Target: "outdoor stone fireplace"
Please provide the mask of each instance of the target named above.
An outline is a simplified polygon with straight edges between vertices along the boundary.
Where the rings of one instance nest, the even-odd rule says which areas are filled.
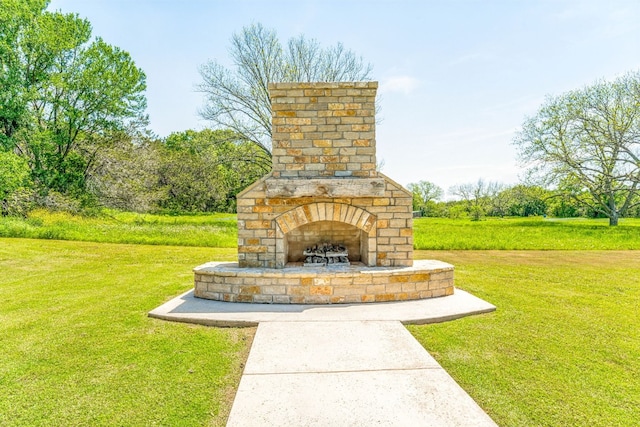
[[[237,195],[238,219],[238,263],[208,263],[195,269],[195,296],[203,298],[235,302],[295,303],[342,303],[418,299],[453,294],[453,266],[437,261],[413,261],[412,195],[404,188],[376,170],[375,107],[377,82],[341,82],[337,83],[276,83],[269,86],[272,108],[272,172]]]

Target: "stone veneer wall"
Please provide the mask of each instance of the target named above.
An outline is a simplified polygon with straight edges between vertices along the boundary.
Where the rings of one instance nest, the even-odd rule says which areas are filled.
[[[354,83],[279,83],[269,85],[273,112],[273,171],[238,195],[238,259],[240,267],[283,268],[287,262],[287,234],[305,225],[320,221],[349,224],[361,230],[360,258],[367,266],[411,266],[413,262],[412,195],[400,185],[376,171],[375,140],[375,106],[376,82],[358,82]]]
[[[299,304],[328,304],[397,301],[403,301],[444,296],[453,294],[454,271],[452,265],[443,262],[431,260],[419,260],[411,267],[388,269],[377,267],[360,267],[354,266],[344,269],[294,267],[283,270],[240,268],[235,264],[214,262],[205,264],[195,269],[195,297],[232,302]]]
[[[375,126],[375,99],[378,83],[374,82],[343,83],[278,83],[269,85],[273,119],[272,147],[273,165],[273,177],[293,178],[328,177],[376,177]]]

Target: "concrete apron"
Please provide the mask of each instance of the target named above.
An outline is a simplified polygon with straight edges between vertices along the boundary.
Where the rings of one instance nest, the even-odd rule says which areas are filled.
[[[230,415],[227,426],[410,426],[497,426],[489,417],[444,370],[397,320],[382,321],[352,320],[347,321],[267,321],[259,324]]]

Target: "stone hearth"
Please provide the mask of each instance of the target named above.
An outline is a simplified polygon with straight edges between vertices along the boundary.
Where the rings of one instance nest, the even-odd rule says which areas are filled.
[[[238,264],[209,263],[195,269],[195,296],[224,301],[274,303],[335,303],[404,300],[435,297],[453,293],[453,266],[437,261],[413,262],[412,195],[404,188],[376,170],[375,105],[377,82],[343,82],[339,83],[277,83],[269,86],[273,115],[272,151],[273,171],[237,196],[238,218]],[[314,267],[302,267],[306,248],[329,241],[347,249],[350,265]]]

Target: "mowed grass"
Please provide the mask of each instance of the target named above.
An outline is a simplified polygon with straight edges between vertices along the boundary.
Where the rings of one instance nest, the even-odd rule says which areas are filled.
[[[607,219],[587,219],[577,218],[565,219],[536,217],[534,218],[490,218],[477,221],[466,219],[420,218],[414,219],[414,248],[421,250],[615,250],[640,249],[640,218],[623,218],[617,227],[609,227]]]
[[[618,227],[609,227],[606,219],[546,219],[540,218],[489,218],[478,222],[467,219],[421,218],[414,220],[414,245],[416,249],[429,250],[616,250],[640,249],[640,219],[622,219]],[[41,210],[32,212],[27,219],[15,218],[0,218],[0,237],[13,237],[101,242],[233,248],[237,247],[237,217],[233,214],[209,214],[172,216],[113,212],[97,217],[84,217],[61,213],[53,213]]]
[[[640,251],[418,251],[415,257],[440,259],[455,264],[456,286],[498,306],[496,312],[436,325],[410,326],[410,331],[456,380],[489,414],[501,426],[603,426],[638,426],[640,420]]]
[[[150,425],[183,426],[224,425],[250,346],[254,329],[223,329],[169,322],[148,318],[146,312],[192,287],[192,267],[212,259],[235,259],[235,250],[230,250],[15,239],[0,239],[0,426],[146,426]]]
[[[216,246],[216,238],[230,248],[175,247],[0,238],[0,426],[64,425],[224,425],[249,347],[253,329],[217,329],[148,319],[146,312],[192,287],[192,267],[211,260],[236,260],[235,215],[162,217],[115,213],[109,221],[41,212],[26,220],[0,219],[0,233],[11,233],[26,223],[35,230],[33,236],[66,238],[91,239]],[[625,219],[616,229],[599,220],[519,219],[472,221],[427,218],[415,220],[415,243],[420,248],[424,237],[437,251],[415,251],[416,258],[436,258],[456,266],[456,285],[498,306],[497,312],[441,324],[409,327],[417,338],[501,426],[636,426],[640,417],[640,256],[638,249],[640,221]],[[458,247],[470,248],[478,245],[490,251],[451,251]],[[571,249],[624,249],[616,251],[572,251]],[[512,247],[544,250],[508,251]]]
[[[113,243],[125,243],[157,245],[199,246],[204,247],[237,248],[237,223],[235,214],[171,215],[159,215],[113,212],[97,217],[84,217],[61,212],[50,212],[42,210],[37,210],[30,213],[27,219],[8,217],[0,218],[0,237],[11,237],[83,241]]]

